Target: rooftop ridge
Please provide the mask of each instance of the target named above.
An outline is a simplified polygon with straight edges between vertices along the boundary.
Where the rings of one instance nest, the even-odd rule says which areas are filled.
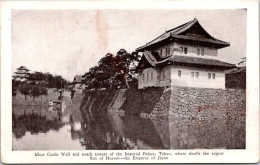
[[[165,32],[154,39],[146,43],[146,45],[147,45],[152,42],[161,37],[167,33],[168,33],[175,29],[180,28],[181,28],[181,27],[194,22],[194,21],[197,22],[198,22],[197,18],[196,20],[194,19],[192,20],[187,22],[183,24],[178,26],[166,31]]]
[[[167,32],[169,32],[175,30],[184,26],[188,24],[198,22],[197,18],[196,20],[194,19],[192,20],[187,22],[183,24],[178,26],[166,31]]]
[[[150,47],[150,46],[168,39],[171,38],[186,40],[196,40],[200,42],[205,42],[209,43],[214,44],[219,48],[224,48],[222,47],[230,46],[230,43],[217,39],[208,33],[202,26],[197,19],[198,18],[194,18],[194,19],[181,25],[166,31],[162,34],[152,40],[148,42],[144,45],[137,48],[136,50],[139,51],[144,51],[145,49]],[[199,28],[199,29],[203,35],[200,37],[193,37],[188,35],[187,32],[192,28],[196,25],[195,24],[199,26],[195,28]],[[197,35],[192,35],[195,36]]]

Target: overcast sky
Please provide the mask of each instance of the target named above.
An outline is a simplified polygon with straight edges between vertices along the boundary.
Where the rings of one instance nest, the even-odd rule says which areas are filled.
[[[189,21],[196,17],[207,32],[216,38],[228,42],[230,42],[231,46],[219,50],[219,59],[226,62],[235,63],[239,62],[241,58],[246,56],[246,10],[166,10],[161,10],[12,10],[12,68],[14,72],[21,65],[27,66],[30,70],[35,71],[49,72],[53,74],[58,74],[69,80],[73,79],[74,75],[79,74],[84,74],[91,67],[95,66],[100,58],[109,52],[116,53],[119,49],[123,48],[130,52],[134,51],[138,47],[143,45],[163,33],[166,29],[170,29]]]

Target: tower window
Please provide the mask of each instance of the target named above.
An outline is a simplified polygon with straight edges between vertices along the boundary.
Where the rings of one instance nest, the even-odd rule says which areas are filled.
[[[181,77],[181,72],[182,71],[178,70],[178,76]]]
[[[180,52],[183,53],[183,47],[180,47]]]
[[[216,76],[215,73],[208,73],[208,79],[215,79]]]
[[[211,79],[211,73],[208,73],[208,79]]]
[[[196,78],[200,77],[199,76],[199,72],[196,72]]]
[[[204,49],[201,49],[201,55],[204,56]]]
[[[188,50],[188,48],[186,47],[184,47],[184,54],[187,54]]]
[[[191,77],[194,78],[194,72],[191,72]]]
[[[197,49],[197,55],[200,55],[200,49]]]
[[[205,56],[204,55],[204,49],[202,49],[198,48],[197,51],[197,55]]]
[[[166,52],[167,56],[170,55],[170,47],[168,47],[167,49],[166,47]]]
[[[166,53],[166,50],[164,49],[162,49],[161,57],[165,57]]]
[[[160,76],[162,81],[164,78],[164,71],[162,71],[160,75],[162,76]]]
[[[215,73],[212,73],[212,79],[215,79]]]

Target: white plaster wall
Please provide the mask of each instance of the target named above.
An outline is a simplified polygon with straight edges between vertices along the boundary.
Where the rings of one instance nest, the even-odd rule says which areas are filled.
[[[209,88],[219,88],[224,89],[225,87],[225,75],[224,71],[220,71],[216,70],[208,69],[207,70],[193,67],[187,67],[171,66],[167,66],[160,71],[160,73],[156,70],[152,68],[148,68],[144,70],[143,71],[138,77],[138,88],[141,89],[147,87],[158,86],[162,87],[167,86],[178,86],[188,87]],[[212,79],[208,79],[208,73],[215,73],[215,79],[211,78]],[[181,76],[179,78],[178,74],[178,70],[182,71],[181,72]],[[197,79],[196,75],[196,72],[199,72],[199,76]],[[191,72],[194,72],[194,77],[191,76]],[[151,74],[153,71],[153,79],[151,79]],[[163,77],[163,71],[165,71],[165,77]],[[142,75],[144,74],[145,75],[144,79],[144,81]],[[147,72],[149,76],[147,81]]]
[[[171,69],[171,85],[178,86],[194,87],[203,88],[219,88],[224,89],[225,87],[225,75],[224,71],[211,70],[200,69],[192,67],[182,67],[172,66]],[[208,73],[215,73],[215,79],[208,79]],[[181,76],[179,78],[178,74],[178,70],[182,71],[181,72]],[[197,79],[196,76],[196,72],[199,72],[199,76]],[[194,72],[194,79],[191,75],[191,72]]]
[[[162,50],[162,56],[160,57],[166,57],[166,48],[170,47],[170,55],[174,54],[173,53],[174,43],[171,43],[162,47],[160,47],[154,50],[155,51],[159,53],[160,55],[160,50]]]
[[[170,66],[168,66],[164,68],[160,71],[160,79],[159,86],[162,87],[166,86],[170,86],[171,85],[170,81],[171,83],[171,69],[172,67]],[[163,77],[163,72],[165,72],[165,77]]]
[[[170,47],[170,55],[181,55],[195,57],[208,58],[212,58],[216,59],[217,58],[218,50],[217,48],[213,48],[198,46],[190,45],[186,44],[182,44],[174,42],[174,43],[169,44],[162,47],[160,47],[154,50],[155,52],[156,50],[159,54],[161,49],[162,51],[162,56],[160,57],[166,57],[166,48]],[[175,49],[180,49],[180,47],[188,47],[188,53],[186,54],[180,52]],[[197,48],[204,49],[204,56],[200,55],[197,55]]]
[[[147,68],[143,70],[141,74],[139,74],[138,79],[138,89],[145,88],[143,87],[155,86],[159,86],[159,75],[158,71],[152,68]],[[153,73],[153,79],[151,79],[151,73]],[[147,80],[147,74],[149,75]],[[143,74],[144,76],[144,81],[143,78]]]
[[[177,55],[182,55],[194,57],[209,58],[216,58],[217,56],[218,50],[217,48],[213,48],[198,46],[191,45],[185,44],[175,43],[174,46],[174,48],[179,48],[180,50],[180,47],[187,47],[188,49],[188,50],[187,54],[182,53],[178,51],[174,51],[174,54]],[[201,48],[204,49],[204,56],[200,55],[197,55],[197,51],[198,47],[200,50]]]

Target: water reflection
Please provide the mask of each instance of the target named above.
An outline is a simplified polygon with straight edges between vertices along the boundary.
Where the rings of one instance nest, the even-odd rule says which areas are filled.
[[[71,107],[67,106],[64,111],[58,111],[48,107],[28,106],[20,106],[18,107],[13,107],[13,150],[53,150],[57,149],[68,150],[81,150],[85,149],[112,150],[141,149],[184,149],[207,148],[216,148],[239,149],[245,148],[245,121],[225,120],[202,121],[192,120],[181,120],[173,119],[156,121],[148,119],[144,119],[137,116],[121,116],[113,114],[90,113],[83,121],[81,112],[78,107]]]
[[[59,122],[59,116],[57,111],[52,111],[47,113],[47,111],[43,111],[41,110],[45,108],[43,107],[35,107],[31,106],[27,107],[28,106],[21,106],[23,107],[19,107],[19,110],[15,108],[14,107],[14,112],[12,113],[13,121],[13,132],[14,136],[18,139],[25,135],[26,131],[29,131],[32,135],[40,133],[45,133],[49,131],[49,130],[53,130],[57,131],[58,130],[62,127],[62,124],[63,123]]]

